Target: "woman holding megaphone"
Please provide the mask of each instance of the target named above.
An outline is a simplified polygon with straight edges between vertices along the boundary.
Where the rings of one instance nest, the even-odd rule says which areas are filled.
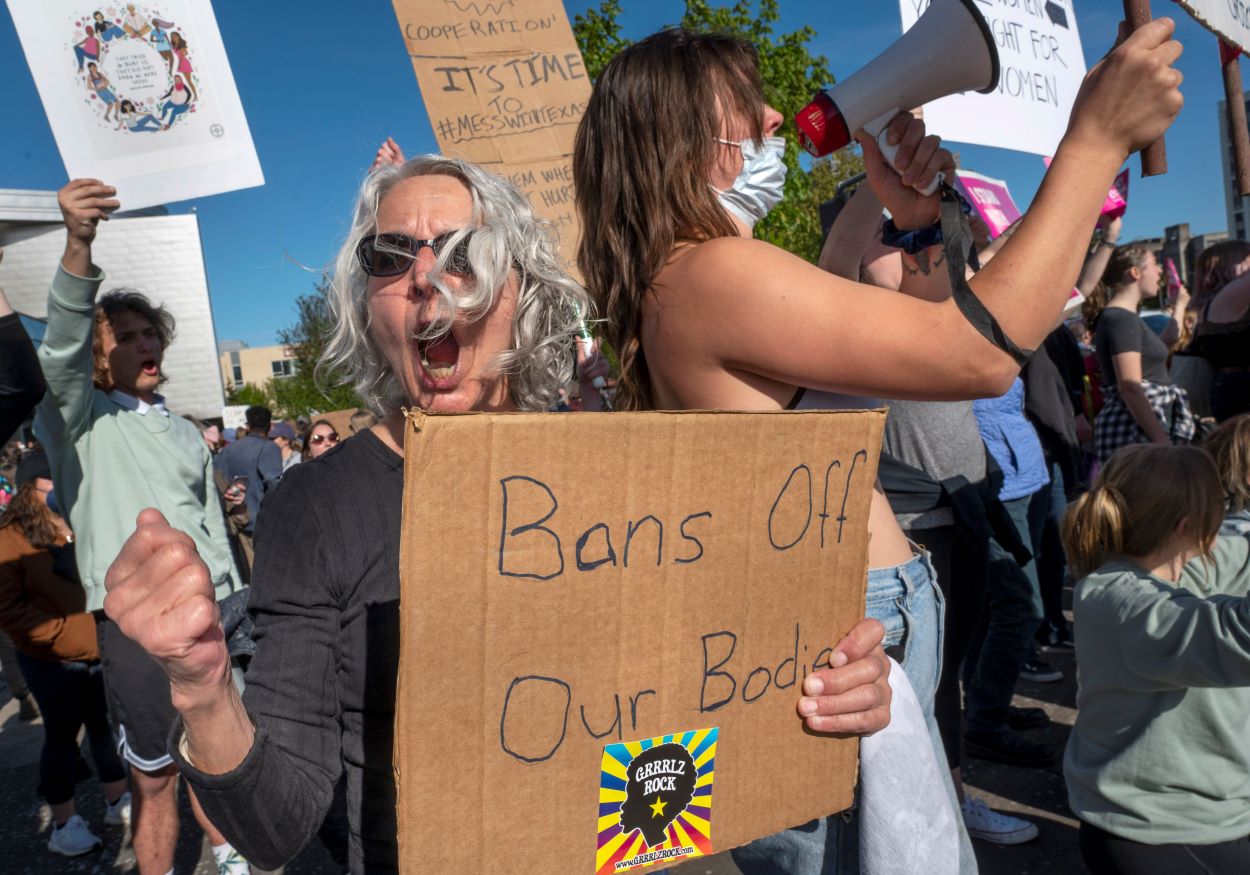
[[[901,399],[964,399],[1004,394],[1027,357],[1055,326],[1073,286],[1107,189],[1128,155],[1157,139],[1181,110],[1180,75],[1172,66],[1181,53],[1170,19],[1159,19],[1137,30],[1089,72],[1075,102],[1067,133],[1025,220],[996,256],[958,296],[902,295],[836,277],[770,244],[752,239],[752,226],[783,198],[781,115],[767,105],[754,50],[739,39],[665,30],[622,51],[600,75],[579,128],[573,162],[582,228],[578,265],[607,322],[605,333],[620,357],[617,408],[784,410],[803,389]],[[917,231],[906,245],[904,286],[948,284],[942,248],[931,228],[939,216],[939,197],[919,194],[953,162],[920,122],[903,115],[887,128],[888,141],[899,146],[890,174],[874,139],[861,137],[870,182],[901,236]],[[870,601],[874,582],[924,562],[900,531],[885,496],[877,492],[870,517]],[[833,713],[836,698],[811,685],[799,706],[812,730],[855,731],[847,716]],[[941,643],[906,668],[931,713]],[[940,630],[908,629],[910,658],[916,639],[940,643]],[[825,854],[825,841],[811,832],[810,854]],[[927,616],[940,627],[931,586]]]

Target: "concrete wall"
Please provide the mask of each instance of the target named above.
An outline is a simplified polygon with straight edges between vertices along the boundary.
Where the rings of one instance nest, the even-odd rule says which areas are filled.
[[[93,251],[95,262],[107,275],[101,291],[123,286],[135,288],[169,309],[176,319],[176,336],[165,357],[164,369],[170,380],[161,388],[172,411],[204,417],[220,417],[223,400],[223,390],[197,217],[191,214],[111,219],[101,223]],[[59,221],[38,221],[38,215],[16,215],[6,210],[0,201],[0,245],[6,252],[0,267],[0,282],[15,310],[37,318],[45,318],[47,291],[64,247],[65,231]]]

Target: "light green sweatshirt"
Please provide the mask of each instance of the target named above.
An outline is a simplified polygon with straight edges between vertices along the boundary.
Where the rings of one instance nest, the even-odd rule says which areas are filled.
[[[1068,742],[1064,764],[1070,806],[1081,819],[1120,837],[1147,844],[1213,844],[1250,836],[1250,634],[1250,539],[1220,536],[1212,560],[1188,562],[1177,584],[1169,583],[1124,562],[1110,562],[1076,585],[1074,609],[1079,688],[1077,722]]]
[[[93,387],[93,336],[95,297],[105,275],[97,268],[94,278],[77,277],[58,266],[48,300],[48,324],[39,355],[48,390],[36,411],[35,432],[48,453],[58,502],[75,534],[77,566],[87,595],[87,610],[103,607],[105,573],[134,528],[139,511],[152,506],[161,511],[173,527],[191,536],[215,583],[218,600],[240,586],[213,478],[211,454],[195,426],[178,416],[152,409],[141,415]]]

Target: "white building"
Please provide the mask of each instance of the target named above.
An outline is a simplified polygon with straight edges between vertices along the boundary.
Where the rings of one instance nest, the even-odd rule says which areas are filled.
[[[159,208],[118,214],[107,222],[101,222],[93,251],[94,261],[107,275],[101,292],[120,287],[134,288],[168,309],[176,319],[176,336],[165,357],[164,370],[170,379],[161,389],[172,412],[205,418],[221,416],[223,391],[198,221],[194,214],[172,215]],[[64,248],[65,234],[55,192],[0,189],[0,246],[6,254],[0,265],[0,284],[16,311],[38,320],[46,319],[46,302],[49,286]]]

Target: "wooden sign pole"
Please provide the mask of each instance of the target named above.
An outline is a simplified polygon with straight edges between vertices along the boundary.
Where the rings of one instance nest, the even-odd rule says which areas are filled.
[[[1250,195],[1250,129],[1247,125],[1247,118],[1239,59],[1241,51],[1238,47],[1220,39],[1220,53],[1226,99],[1227,123],[1235,161],[1237,192],[1242,195]]]
[[[1167,169],[1165,138],[1161,137],[1141,151],[1142,176],[1146,177],[1165,174]],[[1123,6],[1130,33],[1152,20],[1149,0],[1123,0]]]

